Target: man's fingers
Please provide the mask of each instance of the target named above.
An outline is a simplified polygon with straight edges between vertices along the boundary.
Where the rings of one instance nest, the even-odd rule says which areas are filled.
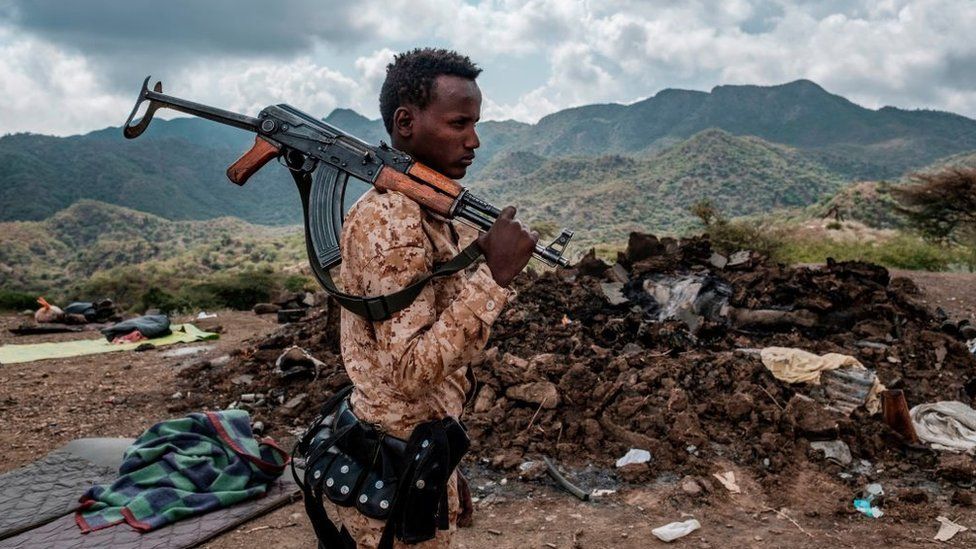
[[[506,219],[513,219],[516,213],[516,208],[510,205],[502,209],[498,217]]]

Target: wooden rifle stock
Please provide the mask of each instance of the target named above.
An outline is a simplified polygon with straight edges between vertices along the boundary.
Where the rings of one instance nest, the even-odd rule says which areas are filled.
[[[418,163],[414,163],[406,174],[384,165],[373,185],[378,189],[384,191],[397,191],[417,202],[422,206],[442,216],[449,217],[456,199],[463,189],[459,184]]]
[[[463,187],[454,180],[449,178],[418,162],[414,162],[407,171],[409,175],[440,192],[456,198],[463,191]]]

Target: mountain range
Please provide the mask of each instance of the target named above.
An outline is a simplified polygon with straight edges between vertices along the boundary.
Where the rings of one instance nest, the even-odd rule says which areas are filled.
[[[482,146],[464,184],[500,204],[515,202],[528,220],[570,225],[588,242],[621,238],[630,230],[680,230],[691,222],[686,207],[700,198],[712,199],[729,215],[761,213],[773,208],[808,205],[856,180],[898,178],[909,172],[970,155],[976,148],[976,121],[950,113],[892,108],[866,109],[805,79],[777,86],[719,86],[708,92],[669,89],[634,104],[589,105],[556,112],[531,125],[512,121],[486,121],[478,125]],[[70,138],[17,133],[0,138],[0,221],[42,220],[82,199],[98,200],[176,220],[207,219],[231,215],[258,224],[286,225],[300,222],[299,198],[285,169],[270,164],[241,189],[227,181],[223,171],[254,142],[251,134],[196,118],[157,119],[141,139],[126,141],[117,126]],[[336,109],[325,120],[372,143],[387,138],[381,123],[347,109]]]
[[[489,160],[496,154],[507,151],[529,151],[548,158],[570,156],[594,156],[604,154],[646,155],[658,152],[707,129],[716,128],[737,136],[755,136],[767,141],[794,147],[838,174],[851,179],[881,179],[901,176],[905,171],[922,167],[943,157],[976,149],[976,120],[946,112],[885,107],[875,110],[862,107],[806,79],[775,86],[736,85],[718,86],[709,92],[666,89],[649,98],[628,105],[614,104],[589,105],[562,110],[544,117],[532,125],[509,121],[478,124],[483,144],[480,156]],[[381,121],[352,115],[351,111],[337,110],[327,120],[342,120],[340,126],[353,133],[379,135],[383,133]]]

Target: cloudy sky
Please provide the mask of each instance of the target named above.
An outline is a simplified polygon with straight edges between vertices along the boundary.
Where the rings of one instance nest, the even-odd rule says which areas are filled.
[[[976,1],[972,0],[404,0],[281,0],[276,2],[243,0],[0,0],[0,134],[27,131],[64,136],[122,124],[145,75],[163,79],[165,92],[252,115],[269,103],[287,102],[303,110],[324,115],[336,107],[349,107],[377,119],[377,93],[393,52],[426,45],[454,48],[469,55],[485,69],[479,81],[485,95],[483,118],[534,121],[551,112],[571,106],[600,102],[633,102],[670,87],[705,90],[721,84],[778,84],[806,77],[867,107],[935,108],[976,118]]]

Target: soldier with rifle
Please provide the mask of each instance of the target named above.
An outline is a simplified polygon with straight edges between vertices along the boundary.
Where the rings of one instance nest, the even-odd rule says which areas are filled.
[[[425,48],[397,55],[388,68],[380,99],[380,112],[393,144],[373,146],[287,104],[268,106],[255,118],[163,94],[161,82],[150,89],[147,78],[122,133],[132,139],[144,133],[157,109],[169,108],[256,133],[254,146],[227,170],[228,179],[240,186],[271,160],[278,159],[288,167],[301,195],[310,265],[319,282],[341,307],[341,348],[345,368],[353,384],[331,396],[300,439],[293,454],[293,472],[320,544],[327,547],[451,546],[459,509],[457,466],[471,443],[458,420],[473,382],[469,367],[484,349],[491,326],[513,293],[508,287],[532,256],[549,265],[568,265],[562,254],[573,233],[565,229],[549,246],[538,245],[538,235],[516,220],[514,206],[499,210],[459,185],[480,144],[475,128],[480,116],[482,95],[475,81],[481,70],[466,57],[448,50]],[[355,179],[373,186],[345,213],[347,183]],[[333,281],[331,270],[341,263],[339,286]],[[145,114],[134,120],[145,103]],[[485,263],[471,267],[483,255]]]
[[[423,422],[461,415],[467,390],[472,389],[468,365],[485,346],[491,326],[513,292],[507,288],[531,257],[539,236],[514,219],[515,207],[506,207],[488,232],[478,236],[476,231],[432,213],[401,193],[369,190],[347,214],[341,240],[342,259],[340,279],[344,292],[367,295],[389,294],[402,289],[476,240],[486,261],[471,272],[464,271],[431,282],[411,305],[382,322],[374,322],[343,309],[341,323],[341,348],[346,369],[355,386],[349,404],[358,419],[374,424],[393,437],[408,439],[415,426]],[[481,71],[465,56],[441,49],[419,49],[398,55],[388,67],[380,98],[380,111],[394,148],[412,155],[416,160],[453,179],[463,178],[480,144],[475,126],[480,117],[482,95],[475,80]],[[360,514],[355,507],[334,506],[330,515],[337,518],[360,547],[376,547],[385,524]],[[448,529],[438,531],[435,538],[419,547],[448,547],[456,524],[458,502],[456,474],[447,482]]]

